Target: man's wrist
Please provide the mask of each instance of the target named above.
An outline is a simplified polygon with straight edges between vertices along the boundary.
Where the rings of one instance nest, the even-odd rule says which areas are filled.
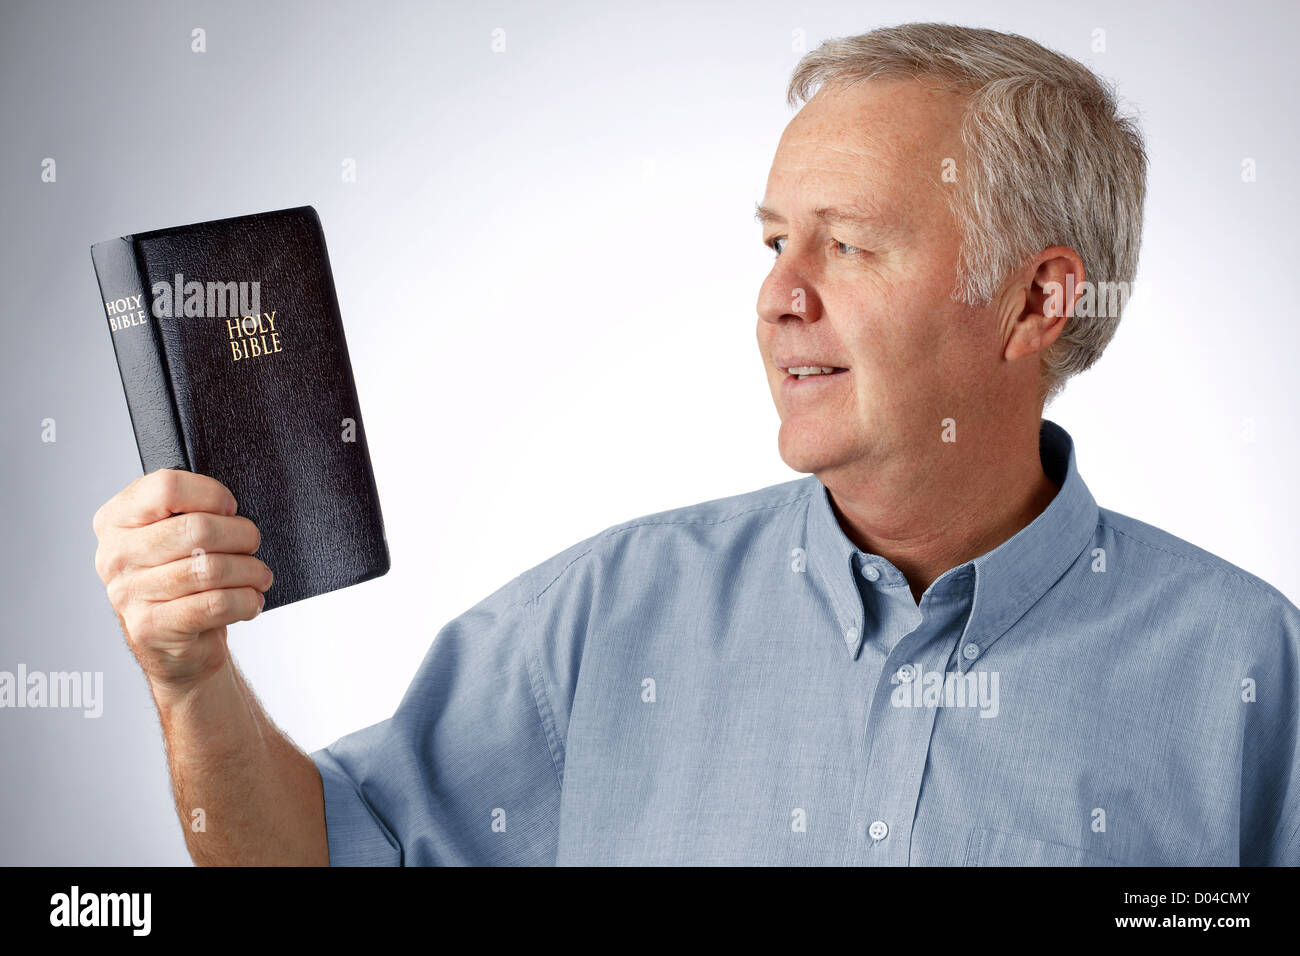
[[[223,751],[247,752],[249,736],[257,734],[257,723],[235,672],[233,661],[228,657],[216,671],[186,684],[163,684],[151,682],[151,689],[169,747],[183,740],[200,739],[205,757],[219,757]]]

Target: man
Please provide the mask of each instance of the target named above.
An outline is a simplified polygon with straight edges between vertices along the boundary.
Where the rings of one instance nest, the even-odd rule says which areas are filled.
[[[224,823],[185,837],[197,863],[502,864],[1234,865],[1300,863],[1300,769],[1296,740],[1300,611],[1266,583],[1160,530],[1098,507],[1081,478],[1069,435],[1040,417],[1046,400],[1101,354],[1119,315],[1083,315],[1088,286],[1132,281],[1140,239],[1146,160],[1138,133],[1088,69],[1018,36],[915,23],[825,44],[798,65],[790,101],[807,101],[781,137],[758,216],[776,258],[759,295],[757,340],[780,418],[779,453],[802,479],[615,525],[525,572],[442,628],[393,718],[307,756],[273,727],[226,651],[226,626],[255,616],[272,575],[254,556],[258,533],[216,481],[175,471],[145,475],[97,513],[98,568],[156,696],[182,819],[197,805]]]

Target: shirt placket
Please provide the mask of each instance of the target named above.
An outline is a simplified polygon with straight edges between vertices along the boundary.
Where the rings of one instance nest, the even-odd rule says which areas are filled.
[[[869,866],[907,866],[910,860],[912,829],[938,708],[921,706],[920,684],[925,674],[942,670],[957,635],[943,633],[947,614],[921,614],[898,571],[867,563],[863,575],[878,592],[868,598],[880,618],[864,648],[864,662],[870,666],[874,683],[863,739],[863,761],[857,780],[851,816],[854,863]],[[900,706],[895,697],[903,694],[910,706]]]

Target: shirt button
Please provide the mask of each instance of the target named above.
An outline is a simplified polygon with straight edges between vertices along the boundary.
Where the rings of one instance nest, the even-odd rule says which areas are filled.
[[[883,821],[877,820],[870,824],[868,831],[869,836],[874,840],[878,841],[884,839],[888,833],[888,825]]]
[[[973,643],[968,643],[963,649],[963,656],[968,660],[973,660],[978,657],[980,650],[977,644]]]
[[[869,581],[874,582],[880,579],[880,572],[874,565],[866,565],[862,570],[862,575]]]
[[[897,676],[900,681],[904,683],[909,683],[915,678],[915,671],[912,665],[908,664],[904,664],[897,670]]]
[[[851,642],[856,641],[858,634],[857,627],[850,627],[845,630],[844,635],[846,639]]]

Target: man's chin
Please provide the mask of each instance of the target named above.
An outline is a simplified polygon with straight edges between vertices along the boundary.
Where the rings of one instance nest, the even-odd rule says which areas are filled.
[[[842,435],[832,433],[804,422],[797,424],[788,421],[782,424],[778,437],[779,454],[788,467],[797,472],[811,474],[827,471],[850,457]]]

